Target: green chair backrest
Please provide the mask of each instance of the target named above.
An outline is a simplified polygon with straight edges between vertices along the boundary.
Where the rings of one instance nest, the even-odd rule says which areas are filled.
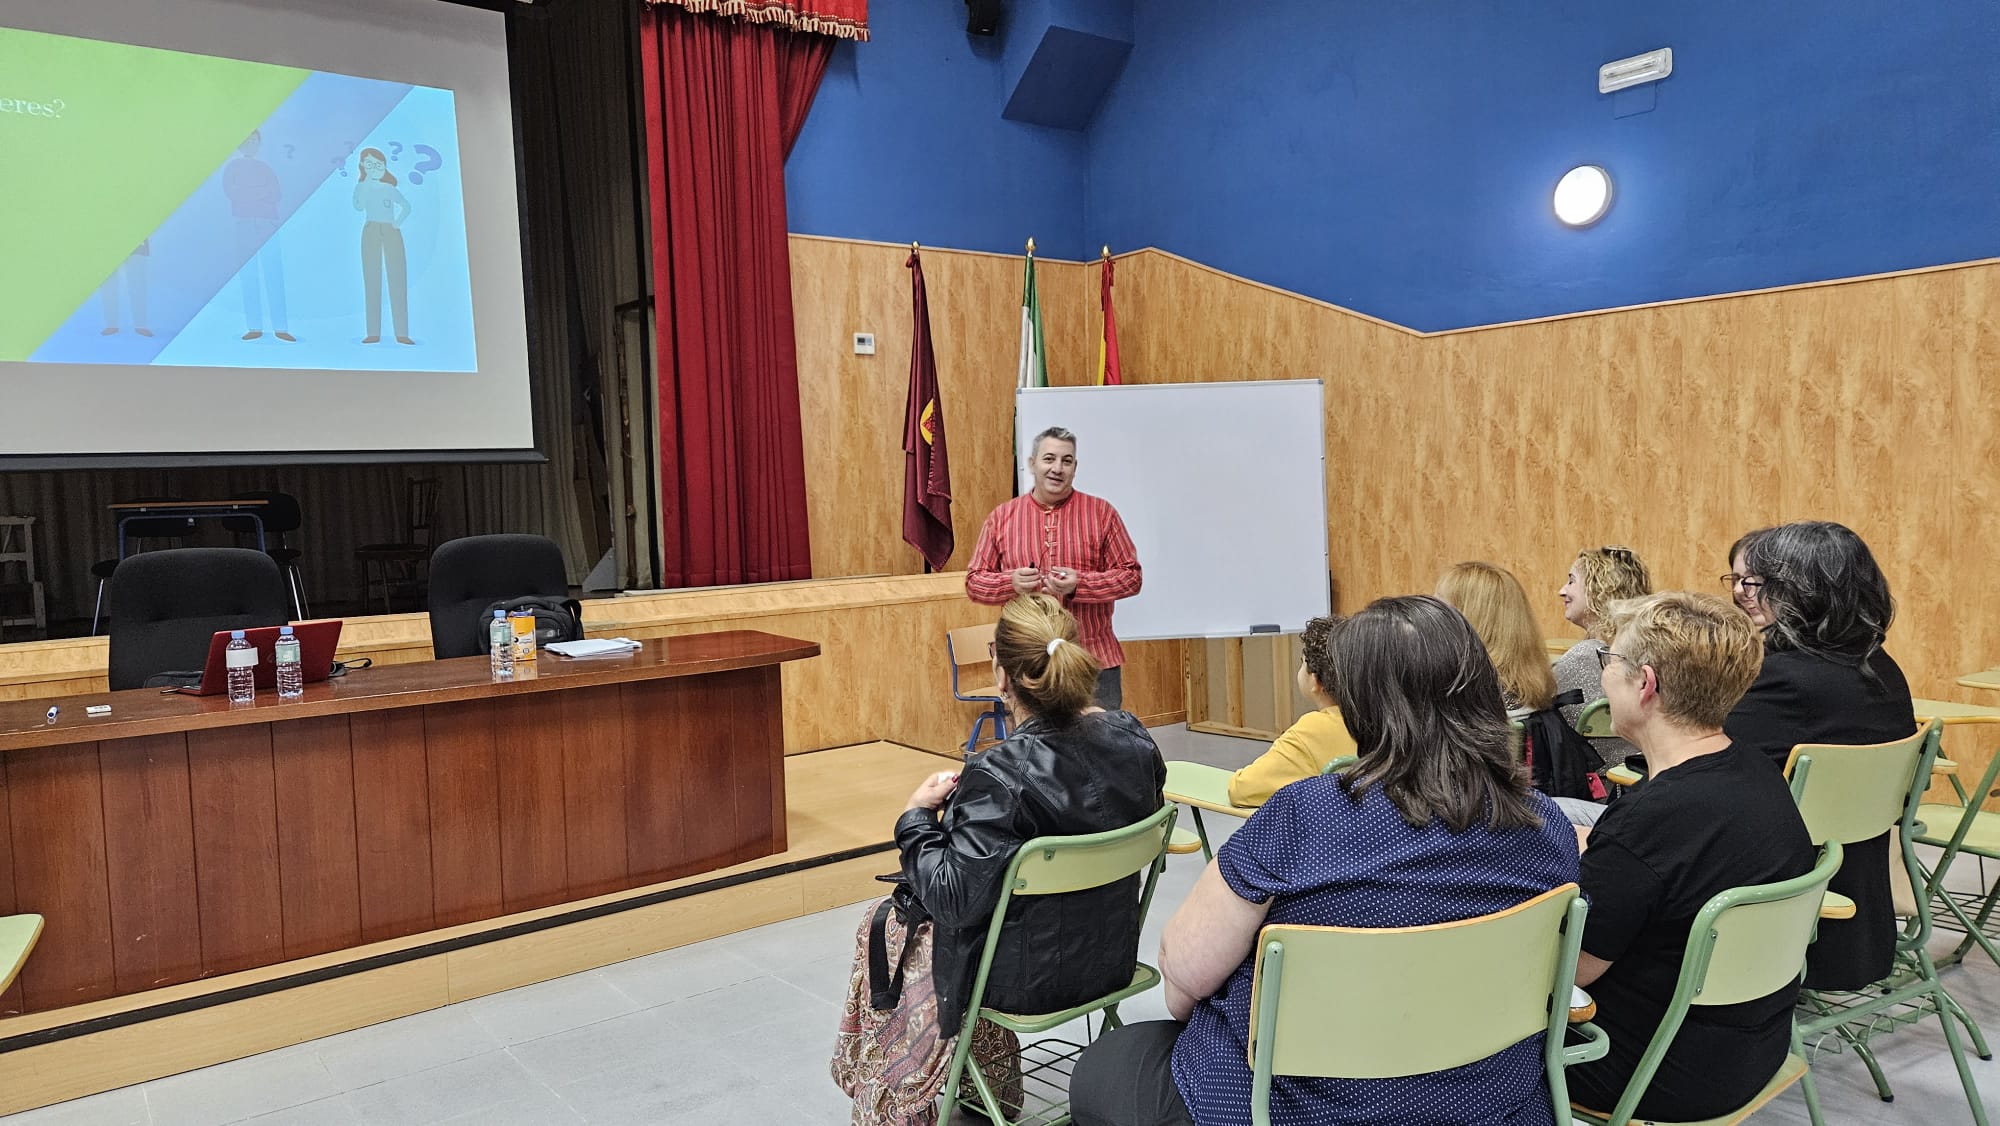
[[[1592,738],[1610,737],[1614,735],[1608,701],[1604,698],[1600,698],[1586,705],[1576,721],[1576,730],[1582,735]]]
[[[1500,913],[1435,926],[1382,929],[1277,925],[1264,927],[1258,939],[1250,1017],[1252,1069],[1270,1075],[1369,1078],[1406,1076],[1447,1069],[1480,1060],[1551,1026],[1552,996],[1560,964],[1567,960],[1557,1021],[1565,1021],[1575,961],[1574,943],[1565,955],[1565,930],[1574,907],[1574,937],[1580,940],[1585,905],[1575,884],[1567,884]],[[1267,987],[1275,976],[1275,996]]]
[[[1671,1002],[1609,1120],[1628,1122],[1692,1005],[1729,1004],[1766,996],[1799,979],[1804,970],[1804,954],[1816,932],[1818,915],[1827,885],[1840,866],[1843,854],[1839,841],[1827,841],[1817,864],[1805,874],[1787,881],[1728,889],[1711,898],[1695,917]]]
[[[1012,895],[1043,895],[1068,893],[1106,885],[1146,870],[1163,854],[1177,807],[1170,802],[1144,820],[1126,828],[1088,835],[1039,837],[1022,844],[1016,854],[1005,886]]]
[[[1911,736],[1891,742],[1871,745],[1800,744],[1792,749],[1786,768],[1800,811],[1815,844],[1835,840],[1847,846],[1879,836],[1904,819],[1927,740],[1936,720],[1928,720]]]
[[[1715,908],[1709,927],[1710,948],[1702,983],[1688,1003],[1696,1005],[1727,1005],[1769,996],[1797,978],[1815,933],[1826,885],[1839,866],[1843,847],[1837,841],[1827,841],[1821,861],[1803,880],[1802,890],[1776,898],[1764,898],[1760,888],[1735,889],[1720,894],[1703,909]]]

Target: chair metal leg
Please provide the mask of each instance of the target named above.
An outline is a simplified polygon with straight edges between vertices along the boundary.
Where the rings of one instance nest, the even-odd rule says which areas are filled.
[[[100,579],[97,590],[95,607],[93,613],[91,636],[97,635],[100,625],[106,579]]]
[[[1205,860],[1213,860],[1214,855],[1209,838],[1206,832],[1201,810],[1193,806],[1189,806]]]
[[[1981,1059],[1990,1061],[1993,1056],[1980,1029],[1967,1012],[1940,986],[1939,995],[1944,1005],[1949,1011],[1964,1027],[1974,1047],[1976,1053]]]
[[[1936,978],[1935,968],[1927,953],[1919,949],[1917,954],[1924,967],[1947,1043],[1971,1109],[1975,1126],[1988,1126],[1988,1118],[1958,1037],[1952,1017],[1947,1009],[1958,1009],[1957,1003],[1951,999]]]

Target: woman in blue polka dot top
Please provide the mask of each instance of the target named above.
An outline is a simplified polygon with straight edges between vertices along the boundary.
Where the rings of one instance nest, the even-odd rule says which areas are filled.
[[[1357,744],[1360,762],[1345,775],[1312,777],[1284,787],[1224,844],[1165,929],[1159,958],[1172,1020],[1131,1025],[1103,1036],[1079,1061],[1071,1086],[1071,1107],[1077,1126],[1249,1126],[1251,1077],[1247,1059],[1253,947],[1260,927],[1276,923],[1384,928],[1434,925],[1502,911],[1579,877],[1578,840],[1562,812],[1534,790],[1510,751],[1510,730],[1496,672],[1475,632],[1460,613],[1434,597],[1381,599],[1336,626],[1331,637],[1332,694]],[[1271,1095],[1271,1120],[1280,1126],[1387,1123],[1403,1126],[1548,1126],[1556,1120],[1548,1098],[1539,1033],[1481,1061],[1442,1072],[1392,1079],[1360,1080],[1277,1077]]]

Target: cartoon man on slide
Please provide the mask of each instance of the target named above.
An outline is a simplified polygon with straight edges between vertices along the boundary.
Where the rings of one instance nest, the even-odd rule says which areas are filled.
[[[263,336],[264,320],[259,288],[269,297],[271,328],[276,339],[289,343],[297,340],[289,331],[282,252],[278,238],[281,184],[274,170],[257,156],[261,148],[261,134],[254,130],[240,147],[240,155],[225,168],[223,188],[236,224],[239,251],[248,259],[238,278],[246,325],[242,340],[255,340]]]
[[[120,333],[120,288],[121,278],[129,296],[134,330],[139,336],[151,338],[154,334],[148,326],[148,280],[150,256],[150,239],[142,241],[99,289],[105,325],[101,335],[110,336]]]

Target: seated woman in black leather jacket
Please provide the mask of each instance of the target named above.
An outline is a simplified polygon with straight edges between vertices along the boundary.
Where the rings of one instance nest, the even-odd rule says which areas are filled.
[[[996,630],[994,663],[998,687],[1017,723],[1012,736],[975,756],[956,776],[936,776],[917,789],[895,829],[905,878],[934,921],[933,973],[943,1027],[953,1030],[961,1020],[1001,882],[1017,846],[1037,836],[1097,833],[1128,826],[1156,812],[1163,805],[1164,761],[1145,727],[1127,711],[1104,711],[1091,704],[1099,667],[1078,643],[1075,621],[1054,597],[1039,593],[1014,598],[1004,609]],[[1050,1012],[1128,985],[1139,948],[1138,876],[1118,884],[1074,894],[1017,899],[1002,930],[985,996],[989,1006],[1013,1012]]]

